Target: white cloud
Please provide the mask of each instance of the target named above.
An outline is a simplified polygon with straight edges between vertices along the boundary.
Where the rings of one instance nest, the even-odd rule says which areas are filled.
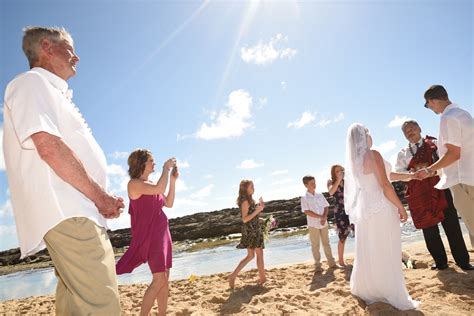
[[[264,201],[267,201],[279,199],[288,199],[298,197],[304,194],[306,190],[302,183],[290,183],[285,185],[277,186],[273,186],[261,192],[261,196],[263,197]],[[263,212],[265,213],[265,209]]]
[[[190,196],[191,199],[196,199],[201,200],[209,196],[210,196],[212,190],[214,186],[213,184],[210,184],[192,194]]]
[[[117,160],[120,159],[127,159],[129,155],[129,153],[127,152],[122,152],[116,151],[114,152],[109,154],[109,158],[110,157]]]
[[[120,165],[116,164],[109,164],[111,165],[107,165],[107,174],[112,175],[126,175],[127,173],[124,168]]]
[[[199,201],[193,198],[176,198],[173,205],[173,208],[176,208],[184,206],[192,206],[196,207],[200,206],[200,207],[208,205],[209,204],[203,201]],[[192,212],[192,210],[189,211]],[[180,214],[183,215],[185,214]]]
[[[256,45],[252,47],[241,47],[241,58],[247,63],[252,63],[258,65],[265,65],[273,63],[276,59],[291,59],[297,54],[297,50],[292,48],[286,47],[281,47],[284,43],[288,42],[288,38],[283,36],[282,34],[278,34],[274,37],[272,37],[268,43],[263,43],[261,41]]]
[[[285,199],[294,198],[305,194],[306,190],[300,178],[298,178],[297,180],[289,181],[293,179],[288,178],[279,182],[281,183],[274,182],[271,187],[267,188],[262,194],[265,200],[266,201],[278,199]],[[327,192],[326,182],[330,176],[330,167],[328,166],[320,169],[318,174],[314,174],[310,171],[307,172],[316,176],[316,192]]]
[[[193,138],[195,136],[193,135],[182,135],[178,133],[176,139],[178,141],[184,140],[189,138]]]
[[[236,196],[232,196],[234,195],[230,196],[220,196],[215,198],[215,200],[222,201],[222,200],[226,201],[230,201],[232,202],[229,204],[234,204]]]
[[[322,118],[316,122],[316,126],[322,127],[323,128],[331,124],[336,123],[343,120],[344,118],[344,113],[340,112],[342,113],[340,113],[331,119]]]
[[[128,173],[121,165],[117,164],[111,164],[107,165],[108,191],[114,194],[123,193],[127,192],[127,186],[129,179]]]
[[[327,192],[327,180],[331,178],[330,170],[331,166],[327,166],[321,169],[316,177],[316,191],[319,192]]]
[[[186,161],[182,161],[178,159],[177,160],[177,166],[181,169],[185,169],[190,167],[190,164]]]
[[[291,59],[296,55],[297,51],[296,49],[287,48],[282,50],[281,49],[280,58],[283,59]]]
[[[161,176],[161,172],[155,172],[149,175],[149,181],[154,182],[152,183],[156,183],[160,177]]]
[[[394,119],[393,119],[388,123],[387,127],[393,128],[400,127],[401,127],[404,122],[411,119],[406,116],[403,116],[401,117],[397,115],[395,115]]]
[[[373,146],[372,150],[373,149],[379,151],[382,156],[390,152],[394,149],[396,148],[397,144],[396,140],[391,140],[386,142],[385,142],[377,146]]]
[[[0,226],[0,236],[15,235],[16,235],[16,226],[14,225],[9,226],[1,225]]]
[[[286,174],[289,172],[287,169],[283,169],[285,170],[276,170],[271,173],[272,176],[274,176]]]
[[[188,188],[183,180],[182,180],[178,178],[176,181],[175,187],[175,191],[178,192],[183,192],[188,190]]]
[[[289,122],[287,126],[289,128],[293,127],[297,129],[299,129],[310,123],[315,120],[315,114],[317,113],[312,114],[312,113],[305,111],[307,112],[303,112],[300,118],[292,122]]]
[[[251,116],[252,98],[248,92],[242,89],[240,90],[231,91],[226,107],[217,114],[211,114],[211,124],[203,123],[195,134],[191,136],[184,136],[178,135],[178,140],[193,137],[200,139],[209,140],[216,139],[237,137],[242,135],[246,129],[252,126],[252,123],[250,122]]]
[[[267,97],[261,97],[257,100],[259,100],[259,104],[257,108],[260,109],[264,108],[267,104]]]
[[[388,160],[389,161],[391,165],[393,170],[395,170],[395,166],[397,162],[398,156],[398,152],[396,152],[390,156]]]
[[[261,167],[265,164],[263,163],[258,163],[256,162],[252,159],[248,159],[241,162],[241,164],[236,168],[243,169],[252,169],[256,168]]]
[[[4,204],[0,206],[0,217],[14,216],[13,215],[13,213],[12,206],[10,198],[7,198],[7,199]]]
[[[6,167],[5,166],[4,156],[3,151],[3,125],[1,125],[0,128],[0,171],[4,171]]]
[[[285,179],[275,181],[271,183],[272,186],[279,185],[287,184],[295,181],[294,180],[294,179],[289,178],[285,178]]]
[[[214,175],[210,174],[207,174],[202,177],[205,179],[210,179],[214,178]]]
[[[345,117],[344,113],[340,112],[337,116],[334,117],[332,121],[335,123],[343,120]]]
[[[260,177],[258,178],[257,178],[253,180],[252,180],[254,184],[258,184],[262,182],[263,179]]]
[[[331,120],[330,120],[323,118],[319,120],[318,120],[315,125],[320,127],[324,127],[323,128],[331,124]]]
[[[128,210],[129,204],[128,199],[125,199],[125,207],[123,213],[119,216],[120,217],[115,219],[107,220],[107,224],[110,229],[113,230],[124,228],[128,228],[131,227],[130,215],[128,214]]]
[[[281,83],[280,84],[283,91],[286,91],[287,87],[287,83],[285,81],[281,81]]]

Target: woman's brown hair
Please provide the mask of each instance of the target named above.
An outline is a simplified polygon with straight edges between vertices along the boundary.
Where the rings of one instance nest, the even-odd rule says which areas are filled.
[[[252,197],[253,196],[248,194],[248,187],[254,183],[250,180],[243,180],[240,182],[239,189],[239,194],[237,199],[236,202],[239,207],[240,208],[243,202],[247,201],[251,206],[255,204],[255,202]]]
[[[335,183],[337,179],[336,172],[336,168],[340,167],[344,172],[344,168],[340,165],[338,164],[331,166],[331,180],[333,184]]]
[[[137,179],[141,177],[144,171],[146,162],[151,155],[150,151],[146,149],[136,149],[129,155],[128,160],[128,167],[129,165],[128,173],[131,179]]]

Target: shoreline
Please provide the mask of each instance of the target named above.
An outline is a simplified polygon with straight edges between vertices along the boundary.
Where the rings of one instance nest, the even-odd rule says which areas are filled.
[[[226,236],[215,238],[210,238],[198,240],[190,240],[173,242],[173,248],[181,250],[177,251],[194,252],[204,249],[209,249],[234,242],[238,241],[239,236]],[[12,265],[0,266],[0,276],[4,276],[16,273],[21,272],[53,268],[54,266],[52,260],[29,263],[24,262]],[[307,234],[307,229],[305,225],[301,227],[293,228],[283,228],[287,231],[280,231],[276,230],[277,234],[273,234],[271,238],[283,238],[291,236],[295,234]],[[128,247],[124,247],[120,248],[114,248],[114,255],[116,260],[120,258]]]
[[[432,315],[469,315],[474,307],[474,271],[463,271],[454,264],[451,254],[448,254],[449,268],[440,272],[429,269],[432,259],[427,251],[423,240],[402,247],[416,262],[416,269],[403,269],[408,290],[413,299],[421,301],[420,310],[399,311],[387,304],[377,303],[368,306],[350,293],[349,283],[353,259],[346,255],[346,268],[328,269],[324,261],[322,273],[315,273],[312,262],[307,262],[268,268],[266,270],[268,281],[264,287],[257,286],[256,281],[258,277],[256,269],[246,270],[239,275],[234,291],[229,289],[227,281],[228,273],[221,273],[204,276],[197,276],[170,282],[169,314],[189,315],[194,313],[210,315],[225,314],[248,314],[252,313],[267,314],[298,313],[366,315],[373,314],[420,315],[422,313]],[[0,315],[39,314],[54,314],[54,295],[46,295],[0,302]],[[120,285],[119,290],[122,309],[122,315],[138,314],[142,297],[148,285],[142,283],[129,285]],[[464,240],[469,243],[469,237],[465,233]],[[155,305],[151,313],[158,312]],[[471,249],[470,256],[474,255]]]

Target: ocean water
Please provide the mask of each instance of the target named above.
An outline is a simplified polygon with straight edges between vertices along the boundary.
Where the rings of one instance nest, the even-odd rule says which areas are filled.
[[[173,254],[173,265],[170,276],[171,280],[184,279],[192,275],[207,275],[224,272],[231,272],[246,254],[246,250],[236,249],[237,240],[228,244],[215,247],[201,249],[193,252],[176,250]],[[0,301],[42,295],[54,294],[57,283],[53,268],[23,271],[7,275],[0,276]],[[266,243],[264,252],[265,268],[312,261],[311,247],[306,231],[294,234],[272,234]],[[143,264],[131,273],[118,276],[119,285],[138,283],[150,283],[151,275],[147,264]],[[406,245],[423,239],[422,231],[415,229],[411,222],[406,222],[402,228],[402,244]],[[337,247],[338,239],[334,229],[330,229],[330,240],[333,256],[337,259]],[[345,254],[352,254],[354,250],[354,238],[348,238],[346,243]],[[243,270],[248,270],[256,267],[255,260]],[[324,253],[321,247],[321,255],[324,260]],[[463,224],[463,232],[467,232]]]

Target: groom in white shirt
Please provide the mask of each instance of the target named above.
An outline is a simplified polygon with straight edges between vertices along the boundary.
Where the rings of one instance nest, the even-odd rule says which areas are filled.
[[[447,92],[443,86],[439,85],[433,85],[426,90],[424,95],[425,101],[425,107],[430,109],[437,114],[441,115],[440,119],[439,140],[438,144],[440,159],[430,166],[423,170],[418,171],[421,177],[427,177],[433,174],[438,170],[442,171],[441,179],[435,187],[439,189],[445,189],[449,188],[453,194],[454,204],[461,216],[468,229],[470,234],[474,236],[474,126],[474,120],[470,113],[450,101]]]

